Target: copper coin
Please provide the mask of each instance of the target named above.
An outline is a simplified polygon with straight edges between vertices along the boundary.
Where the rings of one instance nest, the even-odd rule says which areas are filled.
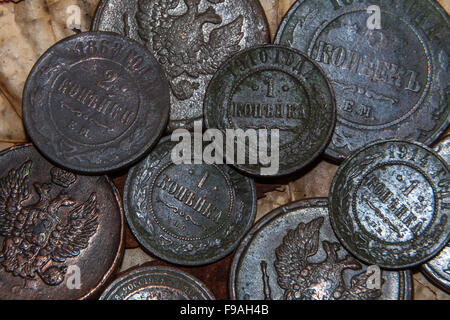
[[[393,272],[380,269],[360,262],[341,246],[334,233],[329,220],[327,199],[309,199],[286,205],[271,212],[258,222],[246,236],[237,250],[232,265],[229,285],[232,299],[248,300],[402,300],[411,298],[412,290],[412,279],[410,271]]]
[[[117,190],[106,176],[92,177],[77,175],[54,166],[44,159],[31,144],[15,146],[0,153],[0,241],[1,245],[0,258],[0,299],[84,299],[92,296],[102,288],[118,266],[123,250],[123,240],[124,216]]]
[[[124,208],[128,223],[138,241],[149,251],[162,259],[172,263],[183,265],[202,265],[214,262],[226,256],[238,246],[240,240],[250,228],[256,216],[256,192],[253,180],[240,174],[228,166],[202,163],[177,164],[172,161],[172,151],[179,145],[166,136],[146,158],[130,170],[124,190]]]
[[[448,194],[450,178],[449,166],[444,159],[431,149],[418,142],[398,140],[381,140],[360,149],[344,162],[335,175],[330,191],[329,200],[331,224],[338,238],[346,248],[360,260],[389,269],[400,269],[409,268],[426,262],[439,253],[447,243],[450,237],[450,212],[446,198]]]
[[[429,261],[425,264],[421,266],[421,271],[426,275],[428,279],[441,288],[447,292],[450,292],[450,244],[448,243],[442,251],[435,257]],[[450,162],[450,135],[448,135],[434,148],[437,153],[448,163]],[[450,194],[448,188],[447,189],[444,195],[445,199],[445,206],[449,206],[448,198]]]
[[[228,57],[241,50],[253,46],[270,42],[270,33],[264,11],[258,0],[101,0],[93,22],[93,30],[111,31],[126,36],[143,44],[155,55],[165,71],[170,84],[171,108],[169,126],[169,130],[180,128],[192,129],[194,121],[202,119],[203,114],[202,105],[207,85],[218,68]]]
[[[448,90],[449,86],[448,61],[450,29],[450,20],[448,15],[436,0],[363,1],[351,0],[306,0],[295,2],[281,23],[275,40],[277,44],[288,45],[304,52],[321,66],[332,84],[336,97],[338,112],[338,120],[332,141],[324,153],[337,161],[343,161],[358,149],[380,139],[388,139],[392,138],[417,141],[429,145],[433,144],[447,128],[450,111],[448,104]]]
[[[169,86],[163,71],[154,57],[142,46],[134,41],[112,33],[91,32],[76,35],[65,39],[57,43],[44,53],[33,68],[28,78],[24,89],[23,106],[23,118],[26,129],[31,139],[39,150],[49,159],[62,167],[74,171],[88,173],[102,173],[120,169],[136,161],[142,156],[155,144],[166,127],[169,114]]]
[[[165,267],[141,267],[126,273],[112,283],[105,291],[100,298],[102,300],[213,300],[214,296],[199,280],[188,274],[175,268]]]

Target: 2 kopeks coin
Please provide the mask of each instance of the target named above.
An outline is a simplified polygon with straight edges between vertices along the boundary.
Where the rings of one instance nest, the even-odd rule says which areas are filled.
[[[156,143],[165,129],[169,115],[169,86],[163,71],[154,57],[142,46],[136,42],[112,33],[93,32],[79,34],[62,40],[45,52],[32,69],[25,86],[23,101],[23,120],[28,134],[38,149],[49,159],[61,167],[84,173],[102,173],[120,169],[138,160]]]
[[[391,269],[409,268],[425,262],[433,257],[447,244],[450,234],[449,210],[447,200],[450,177],[448,164],[437,153],[420,143],[397,140],[381,140],[361,149],[344,162],[338,170],[332,184],[329,199],[331,224],[338,238],[348,250],[358,258],[368,263]]]
[[[165,267],[141,267],[126,273],[112,283],[105,291],[100,298],[100,300],[213,300],[214,296],[199,280],[188,274],[175,268]]]
[[[411,0],[391,1],[378,1],[307,0],[296,2],[282,21],[275,40],[276,44],[289,45],[304,52],[321,66],[332,83],[336,96],[338,111],[338,121],[332,141],[325,154],[338,161],[342,161],[361,147],[383,138],[391,138],[413,140],[431,145],[447,127],[449,115],[448,100],[448,60],[450,29],[450,20],[443,8],[434,0],[415,1]]]
[[[44,159],[32,145],[18,145],[0,153],[0,240],[1,244],[0,259],[0,298],[19,300],[25,299],[66,300],[91,298],[104,286],[118,266],[123,251],[124,235],[124,217],[118,192],[110,180],[105,176],[94,177],[78,175],[54,166]]]
[[[243,136],[235,140],[235,151],[239,149],[241,143],[245,145],[245,161],[238,161],[234,153],[231,162],[235,167],[246,173],[259,176],[263,175],[280,176],[289,174],[301,169],[313,161],[327,146],[333,133],[336,119],[336,109],[333,91],[325,75],[319,67],[305,55],[291,48],[271,45],[266,45],[249,49],[238,53],[222,65],[209,84],[204,104],[205,123],[208,128],[221,130],[224,134],[230,129],[240,129],[249,133],[254,132],[254,139]],[[278,151],[279,170],[265,173],[260,169],[269,166],[261,160],[262,145],[260,141],[268,141],[266,153],[275,156]]]
[[[173,263],[183,265],[202,265],[214,262],[224,257],[237,247],[240,240],[250,228],[256,216],[256,194],[254,182],[238,173],[227,165],[210,165],[205,163],[175,164],[172,160],[172,152],[177,144],[168,137],[163,139],[145,159],[130,170],[125,186],[124,195],[125,214],[129,225],[138,241],[149,251],[160,258]]]
[[[361,263],[342,247],[332,230],[329,220],[327,199],[311,199],[290,204],[274,210],[257,223],[242,241],[233,260],[229,284],[232,299],[245,300],[357,300],[397,300],[410,299],[412,292],[411,272],[382,271],[378,268]]]

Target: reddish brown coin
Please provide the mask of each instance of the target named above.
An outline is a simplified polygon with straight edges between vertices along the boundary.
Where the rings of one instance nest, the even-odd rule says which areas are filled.
[[[0,299],[83,299],[91,297],[103,287],[118,265],[123,252],[124,232],[124,217],[118,192],[107,176],[87,176],[77,175],[54,166],[44,159],[32,145],[20,145],[0,152]]]

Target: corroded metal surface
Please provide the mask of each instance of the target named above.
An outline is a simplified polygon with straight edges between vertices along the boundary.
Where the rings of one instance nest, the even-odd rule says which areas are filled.
[[[448,242],[450,235],[449,206],[448,208],[449,169],[448,164],[432,150],[419,143],[396,140],[382,140],[363,148],[346,160],[336,174],[330,192],[330,212],[331,222],[338,238],[350,252],[362,260],[382,267],[396,269],[413,267],[430,259],[440,251]]]
[[[91,297],[105,284],[117,267],[122,254],[124,238],[123,232],[124,218],[119,196],[115,188],[106,176],[92,177],[77,175],[51,165],[30,145],[19,145],[4,151],[0,154],[0,239],[1,243],[0,264],[0,299],[80,299]]]
[[[269,43],[269,31],[265,15],[259,2],[255,0],[174,0],[167,1],[157,0],[134,0],[130,1],[114,0],[105,0],[100,3],[93,25],[93,30],[111,31],[127,36],[144,44],[157,58],[165,70],[170,83],[171,91],[171,113],[169,125],[169,130],[180,128],[192,129],[194,120],[202,120],[202,112],[203,100],[207,84],[217,69],[225,59],[240,50],[259,44]]]
[[[214,299],[212,294],[200,281],[186,273],[177,269],[168,267],[141,267],[126,273],[121,277],[112,283],[105,291],[100,298],[102,300],[210,300]]]
[[[336,95],[338,110],[338,122],[332,142],[325,153],[339,162],[361,147],[382,138],[393,138],[414,140],[431,145],[447,127],[449,114],[448,101],[448,60],[450,29],[450,18],[435,0],[418,1],[404,0],[393,3],[389,1],[376,1],[305,0],[296,2],[280,25],[276,38],[275,43],[292,46],[306,53],[322,67],[332,83]],[[369,29],[368,22],[371,15],[367,12],[368,6],[377,4],[381,10],[381,29]]]
[[[347,252],[338,242],[329,222],[327,198],[306,200],[286,205],[271,212],[256,224],[243,240],[235,255],[230,276],[230,292],[233,299],[253,299],[324,300],[356,300],[379,299],[393,300],[411,299],[411,275],[409,271],[396,272],[382,271],[380,275],[375,275],[373,270],[368,270],[369,266],[361,263]],[[374,275],[379,277],[378,286],[371,282]]]
[[[177,144],[168,137],[162,140],[146,159],[131,169],[126,182],[124,194],[124,208],[129,225],[138,241],[148,250],[157,256],[170,262],[183,265],[201,265],[216,261],[224,257],[232,251],[253,223],[256,212],[256,194],[254,182],[225,165],[189,164],[173,164],[171,157],[172,150]]]
[[[24,89],[23,110],[23,119],[27,131],[37,148],[47,157],[62,167],[84,173],[101,173],[123,168],[144,155],[158,140],[165,128],[169,115],[169,87],[163,71],[153,56],[142,46],[136,42],[111,33],[98,33],[84,33],[64,39],[53,46],[42,56],[32,69]]]

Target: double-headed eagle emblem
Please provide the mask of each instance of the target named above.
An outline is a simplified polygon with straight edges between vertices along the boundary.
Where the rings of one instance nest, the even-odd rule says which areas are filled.
[[[150,50],[154,53],[165,70],[173,93],[180,100],[190,99],[199,87],[199,83],[195,81],[200,75],[213,75],[223,61],[233,53],[240,50],[240,42],[244,35],[242,31],[244,19],[241,14],[230,23],[214,29],[210,32],[208,41],[206,41],[203,28],[206,23],[217,25],[222,24],[222,19],[210,5],[204,12],[199,12],[199,5],[201,0],[182,0],[187,8],[186,12],[182,14],[172,14],[173,10],[179,6],[181,0],[138,0],[138,10],[136,17],[139,35]],[[206,0],[212,4],[219,4],[225,0]],[[182,75],[184,79],[176,79]]]
[[[61,192],[55,197],[51,196],[52,183],[34,183],[33,186],[39,197],[37,202],[29,204],[33,196],[33,192],[30,188],[29,174],[32,167],[32,161],[27,161],[17,169],[13,169],[4,177],[0,179],[0,234],[3,238],[2,247],[0,253],[0,265],[8,272],[25,280],[35,280],[39,277],[48,285],[56,286],[63,282],[67,269],[66,259],[77,257],[83,249],[87,248],[90,239],[97,229],[98,221],[96,194],[92,193],[86,202],[78,204],[65,193]],[[69,185],[74,182],[75,176],[62,170],[54,168],[52,173],[55,184],[64,185]],[[59,212],[62,207],[74,207],[66,217],[60,217]]]

